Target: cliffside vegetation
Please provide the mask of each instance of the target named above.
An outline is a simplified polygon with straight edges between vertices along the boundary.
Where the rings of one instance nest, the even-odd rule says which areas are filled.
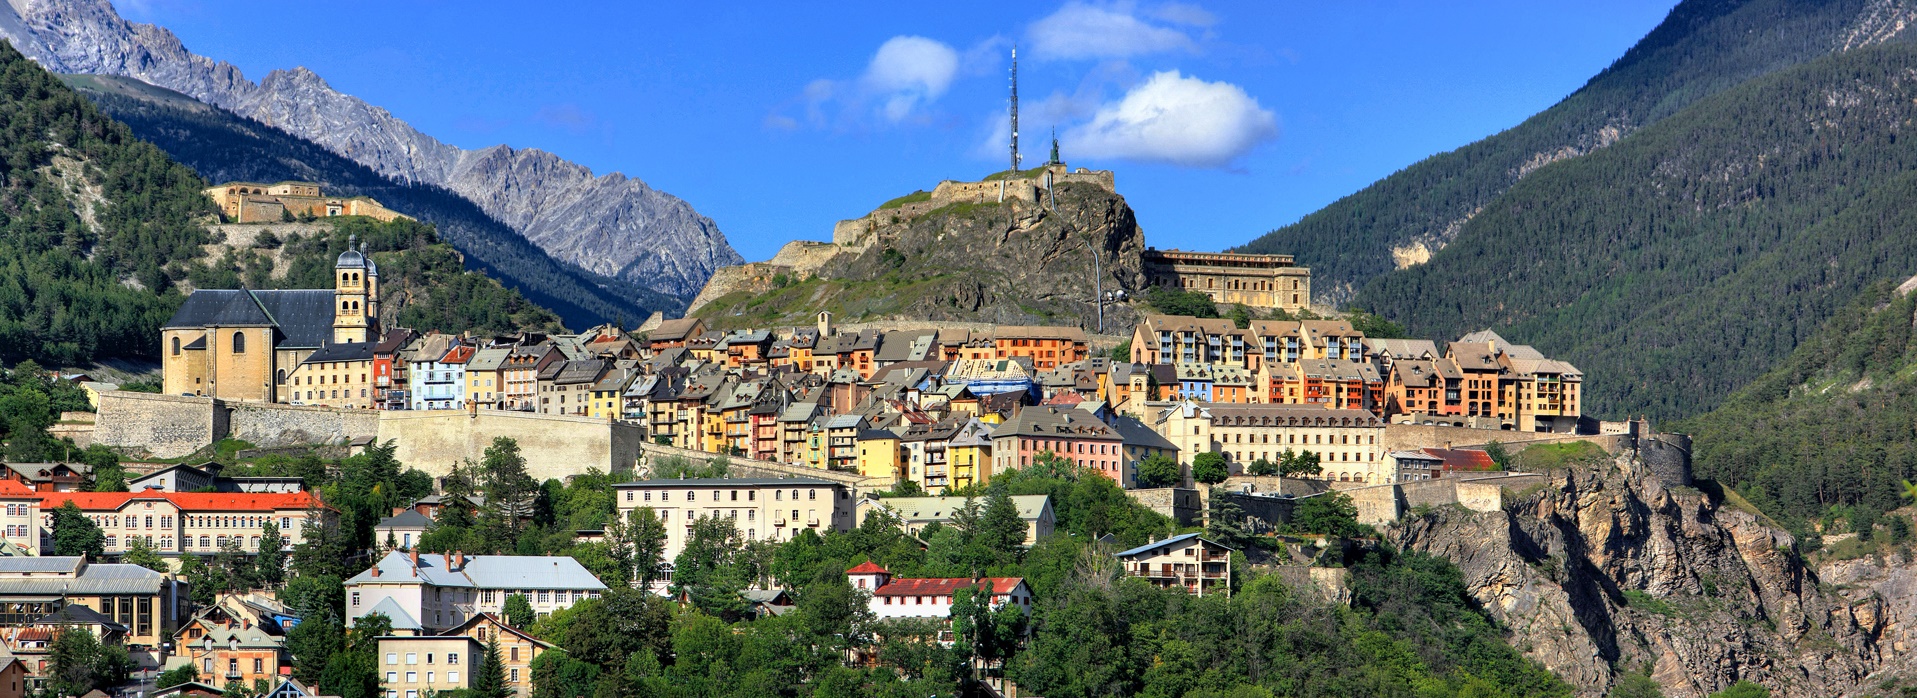
[[[1903,481],[1917,478],[1917,343],[1911,324],[1917,317],[1917,296],[1895,291],[1890,282],[1880,282],[1857,297],[1777,367],[1730,397],[1721,408],[1679,426],[1695,434],[1695,474],[1731,485],[1764,511],[1804,533],[1820,520],[1829,532],[1854,531],[1869,540],[1883,512],[1905,505]]]
[[[683,309],[683,301],[622,280],[599,276],[557,260],[459,195],[438,186],[395,181],[309,141],[275,128],[193,100],[187,96],[124,77],[76,75],[62,77],[105,113],[127,125],[135,136],[149,141],[211,182],[304,180],[321,183],[327,195],[368,195],[389,207],[435,225],[439,237],[464,255],[467,268],[485,272],[540,305],[554,310],[569,326],[584,327],[619,319],[633,325],[657,309],[673,313]]]
[[[1642,414],[1665,419],[1702,413],[1782,359],[1871,281],[1917,273],[1917,147],[1907,130],[1917,117],[1917,80],[1910,75],[1917,47],[1892,43],[1821,58],[1718,93],[1594,153],[1539,169],[1489,202],[1431,262],[1378,278],[1359,293],[1356,303],[1407,325],[1415,336],[1451,337],[1486,326],[1578,365],[1586,375],[1585,411],[1609,417]]]

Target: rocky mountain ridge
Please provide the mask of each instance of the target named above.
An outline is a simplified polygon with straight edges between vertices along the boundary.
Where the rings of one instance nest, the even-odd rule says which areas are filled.
[[[598,273],[622,277],[671,295],[688,296],[697,291],[716,267],[742,262],[713,222],[685,202],[621,174],[594,175],[591,170],[541,150],[501,146],[469,151],[438,141],[374,105],[331,88],[320,76],[304,68],[273,71],[254,84],[232,65],[194,54],[166,28],[122,20],[106,0],[10,0],[0,6],[0,36],[52,72],[121,75],[168,88],[300,136],[395,179],[443,186],[475,202],[485,213],[510,225],[557,258]]]
[[[1889,695],[1897,685],[1911,685],[1917,666],[1909,652],[1917,643],[1917,569],[1909,553],[1812,564],[1797,552],[1793,537],[1732,493],[1703,480],[1692,486],[1665,481],[1628,453],[1612,462],[1582,464],[1552,473],[1549,485],[1508,497],[1502,511],[1479,513],[1451,507],[1417,513],[1386,529],[1386,538],[1401,548],[1444,556],[1458,565],[1473,596],[1512,632],[1511,643],[1590,696],[1604,695],[1624,672],[1647,673],[1673,698],[1701,698],[1743,679],[1762,684],[1781,697]]]

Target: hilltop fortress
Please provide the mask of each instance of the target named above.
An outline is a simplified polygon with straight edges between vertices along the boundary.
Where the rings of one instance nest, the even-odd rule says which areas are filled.
[[[1102,208],[1102,198],[1124,205],[1115,188],[1115,176],[1111,170],[1072,169],[1057,159],[1030,170],[1001,172],[977,181],[941,180],[930,192],[920,191],[889,201],[867,214],[834,224],[831,242],[796,240],[785,244],[771,260],[718,269],[689,306],[688,315],[698,314],[713,302],[733,294],[762,294],[811,277],[842,278],[858,258],[875,250],[910,249],[903,237],[914,234],[914,223],[932,216],[970,214],[975,207],[1010,207],[999,227],[1016,232],[1031,230],[1046,217],[1059,214],[1061,208]],[[1290,255],[1262,255],[1164,250],[1126,244],[1108,248],[1101,260],[1105,290],[1123,290],[1135,294],[1152,285],[1205,293],[1221,304],[1243,304],[1254,308],[1292,310],[1307,308],[1311,304],[1310,268],[1298,265]],[[1116,219],[1096,215],[1075,218],[1099,227],[1120,221],[1136,230],[1128,210]],[[964,225],[943,225],[939,238],[967,232]],[[1087,299],[1094,293],[1090,283],[1082,290]],[[963,245],[987,242],[982,240],[959,242]]]

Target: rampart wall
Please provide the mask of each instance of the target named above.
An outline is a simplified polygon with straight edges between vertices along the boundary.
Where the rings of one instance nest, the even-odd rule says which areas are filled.
[[[727,474],[731,477],[783,478],[808,478],[824,480],[854,486],[862,494],[889,486],[889,482],[884,485],[858,474],[796,466],[735,456],[723,456],[713,453],[649,443],[641,443],[649,468],[656,466],[660,459],[675,457],[704,463],[716,457],[724,457],[728,460]]]
[[[475,413],[460,411],[395,411],[378,413],[378,441],[392,441],[397,442],[397,460],[435,476],[444,476],[463,460],[479,461],[496,438],[514,438],[527,462],[527,473],[537,480],[565,478],[595,468],[604,472],[630,472],[645,443],[641,425],[583,417],[483,410]]]
[[[1431,425],[1387,424],[1381,441],[1385,450],[1413,450],[1429,447],[1455,448],[1483,446],[1495,440],[1513,451],[1537,444],[1589,441],[1614,454],[1629,448],[1630,436],[1617,434],[1597,435],[1560,434]]]
[[[180,458],[213,443],[227,433],[227,413],[215,398],[162,395],[121,390],[100,393],[97,419],[93,442],[122,449],[136,455],[143,454],[158,458]]]
[[[380,412],[369,410],[243,402],[224,402],[229,424],[228,437],[243,440],[265,449],[314,444],[343,445],[357,438],[376,436],[379,430]]]
[[[1150,509],[1175,520],[1182,526],[1196,525],[1202,518],[1204,505],[1198,490],[1191,488],[1128,489],[1127,494],[1136,501]]]

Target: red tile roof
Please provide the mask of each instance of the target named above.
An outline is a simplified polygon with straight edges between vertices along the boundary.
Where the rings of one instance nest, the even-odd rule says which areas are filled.
[[[177,493],[148,491],[139,493],[123,492],[43,492],[34,494],[42,499],[42,509],[58,508],[69,500],[83,510],[118,510],[131,500],[163,499],[186,511],[267,511],[310,508],[319,504],[318,500],[309,493]]]
[[[847,574],[862,574],[889,573],[886,569],[871,562],[867,561],[847,571]]]
[[[994,594],[1008,594],[1023,582],[1022,578],[987,577],[982,579],[960,578],[896,579],[874,591],[874,596],[915,596],[920,595],[943,596],[952,595],[957,589],[976,587],[980,581],[989,584]]]
[[[0,497],[16,498],[19,497],[39,497],[41,494],[33,490],[17,480],[0,480]]]

